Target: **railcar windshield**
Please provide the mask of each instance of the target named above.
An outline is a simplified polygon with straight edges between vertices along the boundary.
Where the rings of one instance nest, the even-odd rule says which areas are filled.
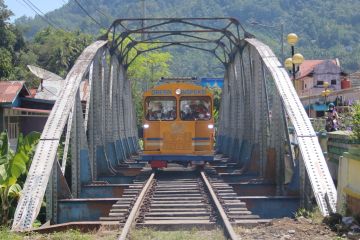
[[[147,120],[154,121],[158,120],[167,121],[171,121],[176,119],[176,98],[174,97],[147,97],[145,103],[145,117]]]
[[[210,120],[211,118],[211,98],[209,97],[182,97],[180,100],[180,116],[181,120],[189,121],[202,120]]]

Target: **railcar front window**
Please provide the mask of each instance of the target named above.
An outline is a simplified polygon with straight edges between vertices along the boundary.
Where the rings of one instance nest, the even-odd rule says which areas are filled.
[[[158,120],[167,121],[171,121],[176,119],[176,98],[172,97],[147,97],[145,103],[145,117],[147,120],[154,121]]]
[[[202,120],[210,120],[211,118],[211,99],[208,97],[182,97],[180,100],[180,114],[181,120],[189,121]]]

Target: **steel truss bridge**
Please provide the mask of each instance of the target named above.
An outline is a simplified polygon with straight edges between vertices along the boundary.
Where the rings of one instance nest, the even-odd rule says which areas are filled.
[[[131,92],[131,83],[127,75],[127,69],[138,56],[148,51],[175,46],[179,46],[207,52],[217,58],[225,67],[224,86],[222,95],[216,151],[229,157],[235,168],[244,173],[250,168],[255,169],[259,176],[265,176],[272,160],[276,178],[277,194],[281,195],[283,191],[285,161],[290,163],[298,173],[300,181],[300,194],[305,194],[305,181],[309,182],[314,196],[321,212],[325,215],[335,211],[337,197],[335,188],[329,172],[315,132],[287,73],[270,48],[245,30],[235,18],[148,18],[146,19],[119,19],[113,22],[106,34],[83,51],[66,77],[64,86],[49,116],[37,147],[15,215],[12,229],[18,231],[30,229],[39,212],[45,196],[46,201],[47,219],[54,223],[58,222],[58,204],[61,199],[80,201],[85,195],[86,186],[101,184],[122,175],[130,157],[139,152],[135,112]],[[89,91],[85,107],[81,102],[79,85],[84,80],[89,80]],[[71,164],[71,173],[65,173],[66,166]],[[144,51],[139,46],[146,43],[149,47]],[[59,154],[59,148],[63,149],[63,155]]]

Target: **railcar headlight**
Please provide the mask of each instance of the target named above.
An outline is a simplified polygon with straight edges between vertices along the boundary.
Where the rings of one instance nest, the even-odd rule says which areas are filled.
[[[145,124],[143,125],[144,129],[145,129],[149,128],[149,124]]]
[[[208,127],[209,129],[213,129],[214,127],[214,125],[213,124],[209,124]]]

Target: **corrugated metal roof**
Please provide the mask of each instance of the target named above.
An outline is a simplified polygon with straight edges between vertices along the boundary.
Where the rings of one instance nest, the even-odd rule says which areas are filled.
[[[62,80],[43,80],[42,86],[40,85],[36,93],[35,98],[38,99],[47,100],[51,100],[56,101],[61,90],[63,86],[65,81],[61,79]]]
[[[33,74],[38,77],[42,79],[43,79],[42,83],[37,90],[34,98],[37,99],[45,100],[56,101],[65,82],[65,80],[59,76],[53,73],[39,67],[28,65],[28,67]],[[88,80],[86,80],[81,82],[80,87],[80,95],[81,101],[87,101],[88,96],[89,92],[89,87]]]
[[[0,103],[11,103],[15,100],[17,96],[23,88],[24,88],[26,92],[25,93],[26,96],[30,95],[29,91],[28,90],[25,85],[24,86],[25,81],[0,81]]]
[[[64,80],[43,80],[42,88],[40,85],[39,87],[34,98],[37,99],[47,100],[51,100],[56,101],[65,82]],[[88,80],[87,80],[80,82],[80,97],[81,101],[87,101],[88,96],[89,92],[89,87]]]

